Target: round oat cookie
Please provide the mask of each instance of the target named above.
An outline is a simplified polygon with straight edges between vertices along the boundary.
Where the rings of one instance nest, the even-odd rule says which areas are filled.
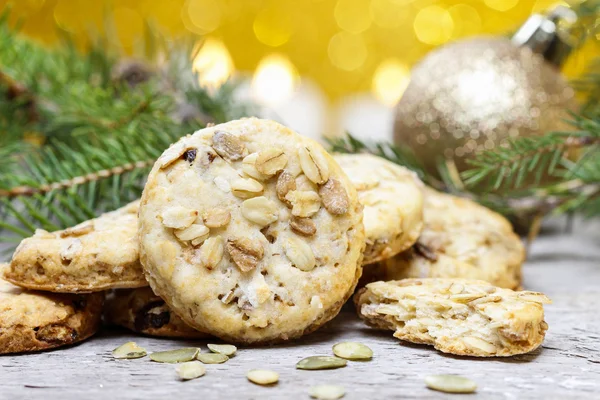
[[[423,228],[423,196],[422,192],[423,184],[414,172],[384,159],[370,154],[335,154],[334,159],[338,162],[357,190],[360,203],[364,206],[364,221],[366,240],[366,247],[363,260],[364,265],[387,259],[407,249],[415,243]]]
[[[110,292],[107,296],[104,309],[104,314],[106,322],[127,328],[135,332],[151,336],[181,338],[208,338],[208,334],[195,330],[183,322],[166,304],[163,299],[153,293],[149,287],[131,289],[117,289]]]
[[[0,354],[45,350],[78,342],[90,337],[98,330],[100,324],[104,294],[96,293],[87,295],[71,294],[60,294],[31,291],[20,288],[0,279]],[[6,264],[0,264],[0,271],[6,268]]]
[[[139,259],[139,248],[137,238],[137,213],[139,206],[139,199],[119,209],[65,230],[50,233],[43,230],[37,230],[34,236],[24,239],[16,249],[9,268],[5,270],[5,279],[16,285],[31,289],[55,292],[94,292],[114,288],[131,288],[148,286]]]
[[[407,278],[463,278],[484,280],[496,286],[512,289],[519,288],[521,281],[521,266],[525,258],[525,250],[520,238],[515,234],[509,221],[497,213],[470,200],[446,194],[427,188],[425,192],[424,220],[426,225],[416,244],[409,250],[378,264],[368,271],[370,276],[365,278],[371,280],[395,280]]]
[[[249,118],[206,128],[182,139],[163,153],[151,171],[141,200],[139,233],[141,260],[151,287],[190,326],[229,341],[240,343],[265,343],[286,340],[311,332],[335,316],[353,291],[360,276],[364,234],[361,209],[355,190],[342,170],[320,145],[273,121]]]

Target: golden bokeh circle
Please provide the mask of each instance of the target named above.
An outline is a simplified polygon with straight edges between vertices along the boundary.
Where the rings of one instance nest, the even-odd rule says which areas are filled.
[[[293,31],[292,27],[293,23],[292,17],[287,9],[277,4],[274,4],[260,11],[254,20],[253,25],[253,31],[259,41],[264,44],[273,47],[278,47],[288,42],[291,36]]]
[[[437,5],[433,5],[424,8],[419,11],[416,16],[413,25],[415,33],[419,41],[431,45],[439,45],[448,41],[452,36],[454,25],[452,17],[446,9]]]
[[[333,66],[343,70],[350,71],[359,69],[365,63],[368,53],[367,48],[364,40],[361,35],[353,34],[348,32],[342,31],[333,36],[329,41],[328,52],[329,58]]]
[[[366,31],[370,26],[372,22],[372,18],[370,6],[370,2],[362,0],[337,0],[334,11],[334,17],[339,27],[348,32],[357,34]]]
[[[188,0],[182,9],[181,16],[186,28],[192,32],[202,35],[212,32],[220,26],[222,15],[218,2],[214,0]]]

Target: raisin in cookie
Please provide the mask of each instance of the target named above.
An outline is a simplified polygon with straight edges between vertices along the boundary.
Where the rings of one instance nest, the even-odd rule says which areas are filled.
[[[414,172],[379,157],[368,154],[335,154],[334,158],[346,173],[358,192],[359,200],[364,207],[364,220],[366,243],[363,265],[387,259],[410,247],[415,243],[423,228],[423,196],[422,191],[423,185]]]
[[[147,286],[139,259],[139,248],[137,238],[137,213],[140,201],[136,201],[124,207],[68,229],[51,233],[38,229],[34,236],[23,240],[17,248],[9,268],[5,272],[5,279],[17,285],[27,288],[55,292],[92,292],[115,288],[130,288]]]
[[[398,281],[376,282],[369,284],[355,295],[355,301],[360,317],[374,327],[394,330],[396,338],[410,342],[433,345],[436,349],[446,353],[479,357],[508,356],[530,352],[540,346],[543,340],[548,326],[544,320],[544,312],[542,304],[549,304],[550,300],[541,293],[525,291],[517,292],[507,289],[497,288],[484,281],[457,279],[407,279]]]
[[[25,290],[0,279],[0,354],[43,350],[79,342],[93,335],[99,328],[102,310],[103,293],[96,293],[87,295],[69,294],[57,294]],[[5,269],[8,265],[0,265],[0,270]]]
[[[240,343],[264,343],[291,339],[312,331],[335,316],[352,292],[360,276],[364,236],[361,207],[354,188],[339,166],[320,145],[273,121],[249,118],[206,128],[182,139],[163,153],[151,171],[141,200],[139,233],[141,260],[151,287],[190,326],[229,341]]]
[[[520,239],[514,232],[510,223],[502,216],[470,200],[446,194],[427,188],[425,192],[424,218],[425,224],[423,231],[416,244],[409,250],[369,268],[367,272],[370,276],[364,278],[371,280],[395,280],[407,278],[461,278],[485,280],[496,286],[513,289],[520,287],[521,279],[521,267],[525,257],[524,247]]]
[[[116,289],[107,295],[104,311],[105,320],[109,323],[125,327],[135,332],[148,335],[162,337],[193,338],[205,338],[210,336],[188,326],[174,313],[170,309],[162,299],[154,294],[149,287],[131,289]]]

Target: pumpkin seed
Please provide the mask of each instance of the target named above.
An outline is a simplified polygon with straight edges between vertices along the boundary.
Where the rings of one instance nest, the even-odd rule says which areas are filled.
[[[186,380],[195,379],[204,375],[206,370],[202,363],[195,361],[188,361],[190,362],[185,362],[179,365],[176,369],[177,373],[181,379]]]
[[[247,375],[247,379],[252,382],[259,385],[269,385],[277,383],[279,379],[279,375],[277,372],[269,370],[264,370],[257,369],[248,371]]]
[[[134,342],[130,341],[118,347],[112,351],[113,357],[116,359],[132,359],[139,358],[143,357],[147,355],[147,353],[145,349],[139,346]]]
[[[476,391],[477,386],[475,382],[467,378],[457,375],[442,374],[440,375],[431,375],[426,377],[425,380],[426,386],[431,389],[448,393],[472,393]]]
[[[199,350],[198,348],[184,348],[180,349],[166,351],[156,352],[150,354],[150,359],[157,362],[166,363],[178,363],[190,361],[195,359],[197,354]]]
[[[310,370],[333,369],[337,368],[346,367],[347,361],[341,358],[330,356],[312,356],[303,359],[299,361],[296,365],[296,369]]]
[[[314,386],[309,389],[309,395],[313,398],[321,400],[335,400],[339,399],[345,395],[345,391],[344,387],[336,385],[331,385],[326,384]]]
[[[205,364],[220,364],[225,362],[229,360],[229,357],[223,354],[217,353],[198,353],[196,357],[198,360]]]
[[[370,348],[363,344],[355,342],[342,342],[344,343],[339,343],[333,346],[333,353],[338,357],[349,360],[368,360],[372,358],[373,352]]]
[[[208,344],[207,346],[213,353],[217,353],[222,354],[227,356],[231,356],[235,354],[237,350],[237,347],[233,345],[227,344]]]

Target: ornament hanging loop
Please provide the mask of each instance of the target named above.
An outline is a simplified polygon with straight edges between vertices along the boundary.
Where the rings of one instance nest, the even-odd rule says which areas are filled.
[[[518,46],[531,48],[534,52],[542,55],[550,63],[557,67],[561,67],[571,52],[573,46],[568,36],[568,28],[574,24],[577,20],[577,14],[570,8],[563,6],[557,6],[547,15],[533,14],[519,29],[512,38],[512,42]],[[562,29],[566,25],[567,29]]]

